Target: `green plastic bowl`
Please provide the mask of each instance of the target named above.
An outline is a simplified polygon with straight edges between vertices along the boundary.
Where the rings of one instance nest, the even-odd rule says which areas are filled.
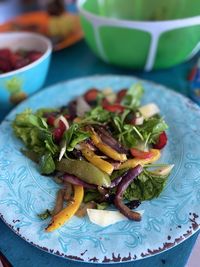
[[[149,1],[145,0],[78,0],[78,6],[81,17],[82,28],[85,34],[86,41],[95,54],[106,62],[121,66],[132,68],[143,69],[147,71],[154,69],[166,68],[180,63],[193,57],[200,49],[200,0],[161,0],[153,0]]]

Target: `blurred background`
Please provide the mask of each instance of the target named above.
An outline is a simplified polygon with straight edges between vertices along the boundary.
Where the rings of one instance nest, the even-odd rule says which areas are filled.
[[[45,10],[50,2],[52,2],[54,1],[48,0],[0,0],[0,23],[2,23],[9,19],[10,19],[21,13],[29,12],[35,10]],[[55,2],[60,3],[70,4],[76,1],[72,0],[58,0],[60,1],[55,1]]]

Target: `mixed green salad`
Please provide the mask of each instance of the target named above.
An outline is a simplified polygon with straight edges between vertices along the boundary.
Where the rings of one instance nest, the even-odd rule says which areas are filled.
[[[98,210],[103,210],[113,204],[123,216],[136,221],[141,221],[141,214],[135,210],[142,201],[158,197],[162,191],[174,165],[154,163],[160,158],[161,151],[167,143],[166,131],[168,127],[165,121],[160,115],[158,106],[153,103],[141,106],[140,102],[144,92],[143,87],[139,84],[135,84],[128,89],[122,89],[116,93],[110,88],[98,89],[92,88],[83,95],[73,100],[64,107],[53,109],[40,109],[35,112],[28,109],[17,115],[13,123],[14,134],[21,139],[26,146],[22,150],[23,154],[38,164],[41,174],[53,177],[62,187],[58,192],[54,210],[46,211],[40,215],[41,219],[52,218],[51,223],[47,226],[46,231],[50,232],[60,227],[74,215],[81,216],[87,215],[88,211],[95,210],[98,217]]]

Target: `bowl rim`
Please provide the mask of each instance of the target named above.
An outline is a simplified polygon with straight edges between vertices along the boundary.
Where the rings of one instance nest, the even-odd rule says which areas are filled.
[[[31,36],[41,40],[41,41],[47,45],[46,51],[43,54],[40,58],[29,64],[19,69],[8,72],[1,74],[0,75],[0,79],[2,78],[6,78],[10,76],[16,75],[27,70],[32,68],[39,64],[43,61],[52,53],[52,49],[53,49],[51,41],[46,37],[40,34],[36,33],[28,32],[25,31],[21,32],[10,32],[0,33],[0,38],[7,35],[13,35],[13,37],[18,36],[16,37],[22,36],[27,37]]]
[[[80,13],[81,13],[84,15],[93,19],[104,20],[104,22],[115,23],[117,22],[137,24],[137,25],[146,26],[150,24],[155,25],[161,24],[164,25],[173,23],[178,22],[176,23],[186,22],[192,20],[198,21],[197,25],[199,24],[200,26],[200,15],[189,17],[177,19],[167,20],[159,20],[153,21],[147,20],[143,21],[139,20],[127,20],[114,18],[110,18],[105,16],[100,16],[102,15],[95,14],[83,8],[83,4],[88,0],[78,0],[77,3],[77,7]]]

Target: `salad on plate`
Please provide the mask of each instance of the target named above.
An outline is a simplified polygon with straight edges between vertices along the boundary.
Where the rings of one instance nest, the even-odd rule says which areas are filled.
[[[160,157],[163,149],[167,143],[167,136],[166,131],[168,127],[164,119],[160,114],[159,108],[154,102],[141,106],[140,102],[144,91],[140,84],[134,84],[128,89],[122,89],[116,93],[110,87],[102,89],[92,88],[66,105],[59,108],[45,109],[40,109],[35,112],[28,109],[17,115],[13,123],[13,129],[16,136],[22,140],[26,147],[21,150],[23,154],[38,164],[41,174],[52,177],[60,186],[57,195],[54,209],[48,209],[38,216],[42,219],[52,218],[45,230],[50,233],[62,226],[74,215],[81,217],[88,215],[92,222],[102,226],[108,225],[124,219],[140,221],[143,213],[137,209],[141,202],[158,197],[164,188],[173,166],[165,163],[155,163]],[[114,206],[117,210],[109,210]]]

